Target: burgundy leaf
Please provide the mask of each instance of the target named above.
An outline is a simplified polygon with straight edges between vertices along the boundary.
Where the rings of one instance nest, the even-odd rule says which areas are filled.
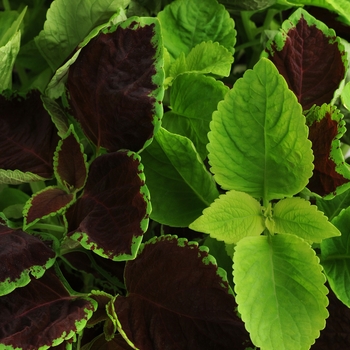
[[[175,236],[161,236],[144,245],[136,259],[126,263],[125,276],[125,281],[128,293],[126,297],[118,296],[114,302],[115,310],[123,332],[136,347],[143,350],[214,349],[243,349],[252,345],[243,323],[235,313],[236,304],[227,281],[222,278],[222,273],[215,264],[215,260],[204,250],[184,239],[179,239]]]
[[[83,152],[82,145],[78,142],[77,138],[72,130],[70,130],[70,133],[64,138],[60,141],[58,149],[55,155],[55,163],[54,163],[58,179],[62,185],[66,187],[69,192],[77,191],[83,188],[86,180],[87,174],[86,158]]]
[[[74,194],[68,194],[63,190],[59,188],[55,187],[47,187],[42,191],[35,194],[30,199],[25,206],[24,212],[25,222],[25,228],[37,220],[52,215],[63,212],[67,207],[74,199]]]
[[[144,231],[147,227],[150,208],[147,188],[144,184],[144,178],[139,156],[132,152],[122,151],[100,156],[92,162],[83,195],[66,213],[68,224],[68,236],[80,242],[85,247],[94,251],[101,256],[115,260],[132,258],[136,253]]]
[[[323,31],[316,25],[317,21],[305,11],[300,11],[301,15],[297,22],[286,21],[282,28],[288,28],[283,34],[283,48],[277,41],[272,41],[268,46],[269,57],[287,81],[289,87],[296,95],[304,110],[307,110],[315,104],[320,106],[324,103],[329,103],[332,99],[335,91],[339,86],[345,75],[345,66],[343,59],[345,54],[344,50],[340,50],[338,41],[333,30],[332,35],[323,33],[327,28]],[[296,16],[293,16],[293,20],[296,20]]]
[[[53,155],[59,139],[56,129],[42,103],[39,91],[32,90],[25,98],[18,96],[13,96],[9,99],[0,94],[0,147],[1,151],[0,160],[0,169],[9,170],[19,170],[22,172],[30,172],[47,179],[52,177],[53,173]]]
[[[122,149],[129,149],[137,152],[144,147],[146,141],[152,138],[155,124],[160,117],[157,111],[161,105],[161,96],[160,87],[163,75],[162,70],[158,67],[159,63],[161,45],[157,39],[159,35],[159,23],[154,19],[150,19],[154,23],[144,24],[137,23],[135,19],[131,19],[109,32],[101,33],[90,41],[81,51],[76,61],[69,69],[67,87],[71,112],[80,123],[86,135],[97,147],[101,146],[112,152]]]
[[[325,196],[329,194],[336,193],[337,188],[349,182],[350,179],[344,177],[340,170],[346,170],[343,157],[340,149],[338,140],[341,135],[339,135],[340,121],[334,120],[332,118],[332,109],[325,110],[326,106],[322,106],[322,110],[318,107],[312,108],[306,116],[309,127],[309,138],[312,143],[312,148],[314,156],[314,168],[313,175],[310,179],[307,187],[311,191],[320,195],[321,196]],[[338,159],[334,158],[334,153],[339,153]],[[316,117],[317,111],[320,111],[320,115]],[[336,145],[331,144],[336,141]]]
[[[47,242],[44,242],[38,238],[20,230],[14,230],[0,224],[0,262],[0,295],[8,294],[16,288],[24,286],[30,282],[29,272],[30,273],[37,278],[42,276],[47,268],[49,268],[54,263],[56,255]]]
[[[46,346],[52,346],[54,341],[56,345],[65,340],[72,338],[74,334],[84,328],[88,320],[97,306],[94,300],[70,295],[61,282],[52,270],[48,270],[43,277],[37,280],[33,280],[30,284],[23,288],[17,289],[10,294],[0,298],[0,344],[6,345],[10,345],[14,348],[33,350]]]

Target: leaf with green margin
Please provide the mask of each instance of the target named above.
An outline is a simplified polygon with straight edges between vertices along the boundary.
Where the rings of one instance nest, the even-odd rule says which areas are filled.
[[[169,69],[169,73],[171,77],[175,77],[182,73],[191,72],[205,74],[211,74],[218,77],[225,77],[229,76],[231,70],[231,66],[233,62],[233,56],[231,52],[217,42],[207,41],[209,42],[203,42],[195,46],[185,58],[184,52],[173,62]]]
[[[340,194],[350,188],[350,170],[348,166],[345,162],[343,154],[340,148],[340,140],[346,131],[345,122],[342,115],[336,106],[324,104],[321,106],[313,106],[306,114],[306,122],[309,127],[309,138],[312,143],[312,148],[314,156],[314,169],[313,176],[311,177],[307,186],[309,190],[327,199],[333,198],[336,194]]]
[[[206,169],[203,163],[195,149],[193,143],[187,138],[183,136],[171,133],[164,128],[160,128],[152,143],[142,154],[142,159],[145,169],[144,169],[152,199],[152,209],[151,218],[162,224],[178,227],[186,227],[200,215],[203,209],[209,206],[219,194],[214,181],[211,175]]]
[[[289,90],[285,81],[271,61],[263,57],[251,70],[247,70],[242,78],[237,80],[233,88],[218,105],[218,111],[213,112],[213,119],[210,125],[211,130],[208,135],[209,162],[216,181],[225,189],[245,192],[256,198],[262,198],[266,201],[294,195],[303,189],[307,184],[313,168],[312,159],[311,142],[307,139],[308,131],[300,105],[297,101],[295,95]]]
[[[274,232],[271,233],[282,233],[293,234],[300,237],[309,242],[319,243],[324,239],[336,236],[340,236],[340,233],[338,229],[328,221],[326,216],[307,200],[297,197],[293,198],[289,198],[281,200],[274,206],[273,210]]]
[[[85,296],[77,296],[71,295],[57,276],[53,269],[49,269],[39,280],[33,280],[28,285],[0,298],[0,305],[1,309],[0,318],[0,335],[1,333],[0,346],[3,349],[37,349],[44,350],[60,345],[65,341],[73,340],[77,333],[81,332],[85,327],[88,321],[97,307],[96,301]]]
[[[348,0],[288,0],[289,5],[296,5],[303,6],[307,5],[316,6],[328,9],[329,10],[336,13],[341,16],[342,20],[349,25],[350,25],[350,4]]]
[[[220,81],[198,74],[192,73],[190,74],[182,74],[175,79],[170,90],[170,107],[171,111],[165,113],[162,120],[162,126],[169,131],[189,138],[194,144],[202,160],[206,158],[208,152],[206,148],[208,141],[209,124],[212,118],[212,113],[216,110],[218,102],[224,99],[225,95],[229,89]]]
[[[332,221],[335,217],[339,215],[342,210],[348,208],[350,205],[350,190],[348,190],[337,196],[330,200],[326,200],[322,198],[316,198],[316,204],[319,209],[319,210],[323,211],[326,216],[328,217],[329,221]]]
[[[322,241],[321,246],[321,262],[331,288],[338,298],[346,305],[350,308],[350,292],[349,288],[350,278],[350,236],[349,232],[350,218],[350,206],[344,210],[336,217],[331,222],[341,231],[341,237],[335,237]]]
[[[350,111],[350,80],[345,86],[341,94],[341,99],[342,103],[346,109]]]
[[[101,256],[116,261],[128,260],[134,258],[138,250],[144,233],[147,229],[151,207],[148,188],[145,184],[145,177],[140,156],[136,153],[129,151],[119,151],[98,156],[91,164],[87,181],[82,196],[69,208],[65,214],[68,227],[68,237],[80,243],[84,248],[89,249]]]
[[[303,9],[298,9],[282,24],[282,28],[273,39],[269,40],[265,47],[269,57],[286,80],[289,87],[296,95],[304,110],[307,110],[315,104],[320,105],[331,102],[339,86],[344,79],[346,68],[348,64],[345,50],[334,30],[329,28],[322,22],[317,20]]]
[[[52,242],[44,241],[19,229],[14,230],[0,224],[0,243],[1,247],[0,260],[2,262],[0,266],[0,296],[8,294],[17,288],[26,286],[31,280],[30,275],[37,279],[42,277],[46,270],[52,266],[57,258],[52,246],[55,250],[58,246],[58,242],[54,241]]]
[[[127,149],[137,152],[150,144],[154,134],[158,130],[163,113],[162,101],[164,93],[163,83],[164,79],[162,50],[163,48],[159,22],[157,18],[142,17],[132,17],[114,26],[103,30],[97,37],[92,39],[81,51],[77,59],[69,68],[67,84],[67,97],[71,114],[80,124],[85,134],[98,148],[102,147],[112,152],[122,149]]]
[[[161,23],[164,43],[164,45],[174,60],[183,52],[186,56],[196,45],[206,41],[210,41],[217,42],[225,47],[232,53],[234,52],[234,46],[236,42],[236,32],[234,28],[234,22],[223,5],[219,4],[216,0],[194,0],[190,1],[184,0],[176,0],[167,6],[157,15]]]
[[[202,215],[189,225],[190,229],[206,233],[218,240],[223,241],[227,244],[237,243],[241,239],[248,236],[260,235],[265,230],[265,220],[260,203],[248,194],[231,190],[220,196],[209,207],[204,210]]]
[[[141,246],[138,256],[132,261],[128,261],[125,268],[125,282],[128,292],[127,296],[117,296],[114,305],[119,332],[136,348],[147,350],[161,350],[165,348],[171,350],[186,349],[227,350],[242,349],[242,345],[248,338],[243,328],[243,324],[235,312],[235,301],[227,280],[227,275],[225,271],[217,266],[215,259],[208,253],[208,248],[175,236],[167,236],[155,237]]]
[[[234,263],[234,280],[238,309],[254,344],[262,349],[281,350],[309,349],[325,326],[328,315],[327,309],[328,301],[327,297],[328,289],[324,286],[325,277],[322,273],[322,269],[314,250],[306,242],[294,235],[276,235],[270,236],[247,237],[238,242],[233,259]]]
[[[53,72],[57,70],[79,44],[89,33],[92,29],[108,21],[121,7],[124,8],[128,5],[129,0],[102,0],[98,1],[92,0],[80,0],[76,1],[64,0],[55,0],[47,12],[47,18],[44,24],[44,28],[35,39],[35,41],[42,55],[48,62]]]
[[[68,193],[60,188],[56,186],[48,186],[41,191],[35,193],[28,201],[24,207],[23,211],[24,221],[23,226],[25,230],[26,230],[40,220],[55,216],[56,215],[63,214],[75,201],[75,193]]]
[[[70,125],[69,129],[59,142],[54,155],[54,170],[55,176],[59,184],[65,189],[67,193],[75,193],[79,191],[84,187],[87,177],[88,167],[86,154],[85,156],[83,146],[79,141],[77,134],[75,133],[73,125]]]

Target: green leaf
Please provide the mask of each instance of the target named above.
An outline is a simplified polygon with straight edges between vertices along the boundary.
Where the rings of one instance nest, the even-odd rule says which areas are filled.
[[[341,94],[341,99],[342,103],[346,109],[350,111],[350,82],[348,82],[343,89],[343,90]]]
[[[171,226],[186,227],[200,215],[203,209],[209,206],[219,194],[212,177],[206,169],[194,147],[192,142],[186,137],[168,132],[165,128],[160,128],[151,144],[142,153],[142,161],[152,201],[152,211],[151,218],[161,223],[166,224]]]
[[[5,11],[0,13],[0,47],[1,47],[7,44],[16,33],[18,33],[19,29],[27,10],[27,7],[24,7],[24,8],[20,14],[19,14],[15,11]]]
[[[233,60],[233,56],[231,52],[217,42],[207,41],[209,42],[203,42],[195,46],[189,53],[185,59],[184,52],[174,61],[170,68],[170,74],[173,78],[182,73],[189,72],[194,72],[204,74],[212,74],[219,77],[225,77],[229,76]]]
[[[350,280],[350,234],[349,230],[350,222],[350,206],[348,208],[342,211],[332,222],[341,232],[341,236],[324,240],[321,244],[321,262],[331,288],[339,299],[350,308],[350,292],[349,288]]]
[[[171,111],[165,113],[162,120],[162,124],[168,131],[188,137],[194,144],[201,158],[205,159],[208,153],[206,147],[208,140],[209,124],[212,117],[212,113],[216,110],[218,102],[224,99],[225,94],[228,92],[228,88],[222,82],[217,81],[213,78],[194,73],[192,74],[182,74],[175,79],[170,91],[170,107]],[[200,99],[201,103],[197,103]]]
[[[47,180],[47,179],[36,174],[29,172],[23,172],[19,170],[8,170],[0,169],[0,184],[20,184],[30,182],[42,181]]]
[[[169,5],[162,11],[158,13],[158,17],[161,23],[164,42],[165,46],[173,58],[179,57],[182,52],[186,55],[197,45],[205,41],[210,41],[217,42],[228,49],[232,54],[236,39],[236,32],[234,28],[234,21],[230,17],[224,6],[220,4],[215,0],[194,0],[190,1],[184,0],[176,0]]]
[[[209,154],[209,162],[216,181],[225,189],[245,192],[256,198],[262,198],[267,202],[271,200],[293,195],[304,189],[313,170],[312,159],[311,142],[307,139],[308,131],[300,105],[297,101],[296,97],[287,87],[285,80],[278,72],[273,63],[263,57],[251,70],[246,71],[243,77],[236,82],[232,90],[226,95],[225,100],[219,103],[218,110],[213,113],[213,119],[210,125],[209,142],[208,146]]]
[[[76,1],[64,0],[55,0],[51,5],[47,13],[47,19],[44,25],[44,29],[40,33],[35,39],[35,41],[41,53],[48,62],[53,72],[63,63],[76,47],[89,33],[94,28],[108,21],[121,7],[124,8],[129,4],[129,0],[102,0],[98,1],[92,0],[80,0]]]
[[[338,216],[342,209],[347,209],[350,205],[350,190],[348,190],[337,196],[330,200],[326,200],[322,198],[316,198],[316,203],[318,208],[328,217],[329,221],[331,221],[337,216]]]
[[[318,211],[316,206],[310,204],[310,202],[303,199],[295,197],[296,198],[288,198],[280,201],[275,205],[274,210],[273,218],[275,225],[275,233],[291,233],[308,241],[319,243],[324,239],[334,236],[339,236],[340,234],[339,230],[330,223],[321,211]]]
[[[209,234],[218,240],[223,241],[227,244],[236,243],[241,239],[248,236],[260,235],[265,228],[264,219],[260,203],[248,194],[242,192],[230,191],[215,200],[211,205],[203,211],[203,215],[190,224],[191,229]]]
[[[325,320],[328,316],[327,306],[328,302],[326,295],[328,291],[324,285],[325,279],[314,251],[305,241],[293,235],[276,235],[270,236],[247,237],[238,242],[234,256],[234,280],[238,309],[254,344],[262,349],[275,350],[284,350],[309,349],[325,326]]]

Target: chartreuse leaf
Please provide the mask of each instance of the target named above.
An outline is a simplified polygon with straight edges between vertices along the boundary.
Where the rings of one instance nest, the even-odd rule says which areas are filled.
[[[192,229],[209,234],[212,237],[225,242],[227,244],[237,243],[241,239],[247,236],[260,235],[265,228],[265,220],[260,203],[256,199],[245,193],[232,190],[216,199],[208,208],[204,209],[202,217],[201,216],[188,226]]]
[[[344,134],[346,130],[345,123],[343,116],[335,106],[324,104],[321,106],[313,106],[306,114],[306,121],[309,126],[309,138],[312,143],[312,147],[314,155],[314,165],[315,169],[307,187],[313,192],[327,199],[333,198],[336,194],[340,194],[350,188],[350,170],[348,166],[345,162],[343,154],[340,148],[340,139]]]
[[[275,350],[308,350],[325,326],[325,320],[328,316],[327,307],[328,303],[327,294],[328,290],[324,285],[325,279],[314,250],[306,242],[294,235],[283,235],[247,237],[239,241],[235,249],[234,259],[234,278],[236,297],[239,311],[254,344],[262,349]]]
[[[0,296],[11,293],[15,288],[24,287],[31,281],[30,275],[36,278],[42,277],[46,270],[54,264],[56,255],[54,251],[50,246],[51,243],[57,249],[57,241],[46,242],[21,230],[16,230],[0,225],[0,244],[2,248],[0,254],[0,260],[2,263],[0,266]]]
[[[310,242],[314,242],[318,243],[327,238],[340,235],[339,230],[328,221],[326,216],[313,205],[310,205],[310,202],[298,197],[293,198],[289,198],[281,200],[274,206],[273,213],[274,229],[275,233],[285,233],[294,234]]]
[[[228,76],[230,74],[231,66],[233,62],[233,56],[231,52],[217,42],[207,41],[209,42],[203,42],[195,46],[185,58],[185,53],[181,53],[180,56],[171,64],[169,73],[171,77],[175,77],[181,73],[190,72],[205,74],[211,74],[220,77]]]
[[[185,227],[201,215],[202,210],[210,205],[219,194],[212,177],[205,167],[194,147],[192,142],[186,137],[171,133],[164,128],[160,128],[153,142],[147,149],[143,151],[142,156],[147,182],[152,198],[152,212],[151,217],[158,222],[172,226]]]
[[[269,57],[286,80],[290,89],[295,93],[304,110],[307,110],[315,104],[320,106],[324,103],[329,103],[333,100],[334,93],[338,88],[345,76],[345,72],[348,64],[344,47],[341,43],[334,30],[329,28],[323,23],[317,20],[309,14],[304,9],[298,9],[287,20],[283,22],[281,30],[276,34],[275,38],[271,40],[266,44]]]
[[[78,45],[89,33],[92,29],[108,21],[110,17],[116,13],[121,7],[124,8],[129,4],[129,0],[102,0],[97,2],[94,0],[80,0],[76,1],[62,0],[55,0],[47,12],[47,18],[43,29],[35,39],[36,45],[51,67],[54,72],[62,64]]]
[[[350,206],[344,210],[336,217],[331,222],[341,231],[341,237],[335,237],[324,240],[321,244],[321,262],[331,288],[339,299],[350,308],[350,292],[349,288],[350,278],[350,236],[349,232],[350,218]]]
[[[220,81],[218,81],[213,78],[194,73],[192,74],[183,74],[178,76],[174,81],[170,91],[170,110],[163,115],[162,126],[170,132],[188,137],[194,144],[199,154],[203,160],[207,157],[207,151],[206,146],[208,142],[207,135],[210,129],[209,124],[212,117],[212,113],[216,110],[218,102],[222,100],[229,89]],[[201,103],[197,103],[200,99]]]
[[[213,113],[213,119],[210,125],[211,130],[208,136],[209,162],[216,181],[225,189],[245,192],[256,198],[262,198],[267,202],[271,200],[291,196],[300,191],[305,187],[312,172],[312,159],[311,142],[307,139],[308,131],[300,105],[297,101],[295,95],[289,90],[285,81],[271,61],[263,58],[250,70],[246,71],[243,77],[236,82],[232,90],[227,93],[224,100],[219,103],[218,110]]]
[[[81,332],[85,327],[88,321],[97,307],[97,302],[91,298],[84,296],[79,296],[71,295],[57,276],[54,270],[50,269],[38,280],[34,279],[28,285],[0,298],[0,305],[1,309],[0,318],[0,348],[9,350],[16,349],[36,349],[45,350],[59,345],[67,340],[73,341],[77,333]]]
[[[127,149],[137,152],[147,146],[160,126],[160,121],[163,114],[162,101],[164,93],[163,84],[164,80],[163,61],[162,53],[163,49],[159,22],[157,18],[143,17],[132,17],[117,25],[103,29],[101,33],[90,41],[81,51],[75,62],[69,68],[67,84],[67,93],[70,111],[73,116],[80,124],[85,134],[96,146],[105,148],[110,152]]]
[[[185,239],[179,239],[175,236],[162,236],[154,238],[141,246],[138,256],[133,260],[127,262],[125,269],[125,282],[127,290],[127,296],[117,296],[114,303],[115,312],[117,319],[118,331],[136,348],[146,350],[179,349],[206,349],[210,350],[219,349],[242,349],[242,345],[248,338],[235,311],[235,301],[227,280],[226,271],[218,267],[213,256],[209,255],[207,247],[200,247],[194,242],[189,242]]]
[[[210,41],[217,42],[233,53],[236,40],[236,32],[234,28],[234,22],[223,5],[219,4],[216,0],[195,0],[191,1],[181,0],[176,0],[164,8],[164,10],[158,13],[158,17],[161,23],[164,41],[164,45],[174,59],[179,57],[182,52],[186,55],[197,45],[203,42]]]
[[[348,82],[343,89],[343,90],[341,94],[341,100],[345,108],[350,111],[350,82]]]
[[[124,261],[135,257],[141,242],[143,234],[147,230],[151,207],[148,188],[145,184],[145,177],[140,156],[132,151],[120,151],[98,156],[91,164],[83,194],[67,211],[65,215],[68,227],[68,237],[78,242],[85,248],[93,251],[100,256],[116,261]]]

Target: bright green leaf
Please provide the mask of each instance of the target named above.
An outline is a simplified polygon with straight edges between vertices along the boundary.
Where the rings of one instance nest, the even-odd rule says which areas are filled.
[[[238,309],[254,344],[262,349],[275,350],[308,350],[325,326],[325,320],[328,316],[327,306],[329,301],[326,296],[328,291],[324,285],[325,279],[321,267],[313,249],[306,242],[294,235],[277,235],[269,236],[247,237],[238,242],[234,256],[234,280]]]
[[[331,221],[337,216],[338,216],[342,209],[347,209],[350,205],[350,190],[348,190],[336,196],[330,200],[326,200],[322,198],[316,198],[316,203],[319,210],[323,211],[326,216],[328,217],[329,221]]]
[[[339,299],[350,308],[350,291],[349,287],[350,283],[350,234],[349,230],[350,224],[350,207],[341,212],[332,222],[341,232],[341,236],[324,240],[321,244],[321,262],[331,288]]]
[[[341,94],[341,100],[346,109],[350,111],[350,82],[348,82],[345,86]]]
[[[186,227],[199,216],[201,215],[202,210],[209,206],[219,194],[212,177],[206,169],[192,143],[188,138],[168,132],[165,128],[160,128],[153,141],[142,153],[142,161],[146,178],[147,185],[150,192],[152,203],[152,209],[151,218],[161,223],[173,226],[179,226]]]
[[[310,204],[310,202],[296,196],[295,198],[288,198],[280,201],[275,205],[273,217],[275,224],[275,233],[291,233],[308,241],[320,243],[323,239],[341,235],[340,234],[339,230],[330,223],[321,211],[318,211],[316,206]]]
[[[173,78],[182,73],[189,72],[195,72],[203,74],[212,74],[220,77],[229,76],[233,60],[233,56],[231,52],[217,42],[208,41],[210,42],[203,42],[195,46],[189,53],[185,59],[182,53],[174,62],[170,68],[170,74]]]
[[[106,22],[121,8],[125,8],[128,4],[130,0],[79,0],[75,1],[67,0],[55,0],[51,5],[47,13],[47,19],[44,25],[44,29],[40,33],[35,39],[35,41],[41,53],[45,58],[54,72],[62,63],[63,63],[76,47],[89,33],[94,28]]]
[[[26,6],[19,15],[16,11],[5,11],[0,13],[0,47],[1,47],[7,44],[11,39],[19,30],[27,10]]]
[[[245,192],[256,198],[263,198],[266,202],[272,199],[277,199],[296,194],[306,186],[313,170],[311,144],[308,138],[308,131],[300,105],[297,101],[296,97],[288,88],[285,80],[279,73],[271,61],[263,58],[250,70],[246,71],[243,77],[236,82],[232,90],[226,95],[225,100],[219,103],[217,111],[213,113],[213,119],[210,125],[209,142],[208,146],[211,169],[217,182],[225,189]]]
[[[207,77],[199,74],[182,74],[175,79],[170,91],[170,107],[171,111],[165,113],[163,117],[162,124],[168,131],[185,136],[191,139],[202,159],[205,159],[208,153],[206,147],[208,140],[207,135],[210,129],[209,124],[211,120],[212,114],[216,109],[219,101],[223,100],[225,95],[229,90],[222,82],[218,81],[211,77]],[[197,103],[200,99],[201,103]]]
[[[244,237],[251,236],[260,235],[265,228],[264,219],[260,203],[248,194],[241,192],[233,191],[229,191],[214,201],[211,205],[203,211],[203,215],[190,224],[191,229],[209,234],[212,237],[225,242],[227,244],[236,243]]]
[[[210,41],[217,42],[224,46],[232,53],[236,40],[236,33],[233,20],[223,5],[219,4],[216,0],[194,0],[190,1],[184,0],[176,0],[169,5],[162,11],[158,13],[158,17],[161,23],[164,42],[165,46],[173,58],[179,57],[182,52],[186,55],[197,45],[205,41]]]

